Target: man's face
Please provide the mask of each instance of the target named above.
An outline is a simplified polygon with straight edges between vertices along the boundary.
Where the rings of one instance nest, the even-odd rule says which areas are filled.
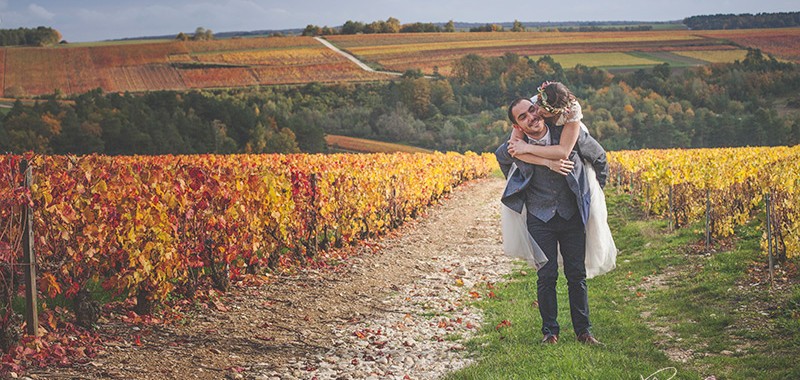
[[[532,137],[537,138],[543,137],[547,130],[540,111],[537,106],[527,100],[521,101],[512,108],[512,114],[516,122],[514,127],[519,129],[523,132]]]

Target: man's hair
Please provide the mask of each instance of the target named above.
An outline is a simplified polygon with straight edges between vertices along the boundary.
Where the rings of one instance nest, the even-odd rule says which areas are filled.
[[[508,112],[508,117],[512,124],[513,125],[517,125],[517,121],[516,121],[512,111],[515,106],[520,103],[520,102],[525,100],[530,101],[530,99],[519,97],[512,101],[508,107],[507,114]]]

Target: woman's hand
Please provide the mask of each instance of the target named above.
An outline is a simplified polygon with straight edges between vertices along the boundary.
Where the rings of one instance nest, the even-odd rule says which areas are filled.
[[[572,172],[574,166],[574,162],[569,160],[559,159],[561,160],[549,160],[547,165],[549,169],[555,172],[565,176]]]
[[[524,152],[521,151],[524,149],[525,142],[521,140],[511,138],[513,139],[509,140],[507,148],[509,153],[512,157],[516,157]]]
[[[512,139],[508,141],[508,152],[512,157],[516,157],[522,154],[531,153],[527,149],[529,145],[528,143],[520,139]]]

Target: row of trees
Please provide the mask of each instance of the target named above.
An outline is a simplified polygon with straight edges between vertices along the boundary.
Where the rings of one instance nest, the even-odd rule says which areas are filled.
[[[375,21],[370,23],[366,23],[349,20],[344,23],[341,28],[330,27],[326,26],[322,27],[309,24],[301,34],[307,36],[331,35],[340,34],[346,35],[359,34],[398,33],[442,32],[455,32],[455,26],[453,21],[451,20],[442,27],[432,23],[422,23],[418,22],[409,24],[401,24],[398,19],[391,17],[384,21]]]
[[[753,49],[742,62],[673,71],[668,64],[614,76],[603,70],[580,65],[566,71],[549,56],[534,60],[509,53],[499,57],[465,56],[454,63],[451,78],[427,79],[418,72],[407,72],[400,80],[384,83],[327,85],[311,84],[300,87],[277,87],[180,93],[163,91],[141,95],[103,94],[98,90],[76,97],[74,106],[48,101],[31,107],[18,103],[0,122],[0,151],[58,153],[157,154],[164,153],[325,152],[324,133],[337,134],[403,143],[445,151],[492,151],[508,136],[511,127],[506,118],[506,103],[519,96],[529,96],[543,80],[561,81],[574,91],[584,108],[584,120],[593,135],[609,150],[649,148],[779,145],[800,143],[800,120],[796,90],[800,85],[800,71],[792,64],[780,62]],[[790,113],[777,113],[777,105]]]
[[[193,41],[205,41],[214,39],[214,35],[212,30],[203,28],[204,27],[198,27],[193,35],[190,36],[182,32],[179,33],[176,37],[177,40],[186,41],[192,40]]]
[[[738,14],[722,14],[695,16],[689,17],[683,20],[684,24],[691,29],[695,30],[712,29],[739,29],[762,28],[770,28],[793,27],[800,26],[800,12],[782,12],[778,13]]]
[[[353,34],[400,33],[415,33],[456,32],[455,22],[452,19],[442,26],[431,23],[420,23],[400,24],[398,19],[391,17],[385,21],[376,21],[367,24],[349,20],[345,22],[341,28],[330,27],[326,26],[322,27],[309,24],[301,34],[307,36],[334,35],[339,34],[348,35]],[[468,28],[470,32],[496,32],[507,31],[502,25],[496,24],[485,24],[485,25]],[[523,32],[527,30],[520,21],[515,20],[512,25],[508,30],[512,32]]]
[[[0,46],[45,46],[57,44],[61,41],[62,36],[61,33],[54,29],[49,27],[39,26],[41,27],[34,28],[0,29]]]

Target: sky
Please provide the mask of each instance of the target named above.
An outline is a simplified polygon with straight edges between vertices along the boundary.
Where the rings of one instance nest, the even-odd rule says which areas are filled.
[[[523,1],[492,0],[294,0],[77,0],[0,0],[0,29],[46,26],[54,28],[61,32],[64,39],[70,42],[98,41],[112,39],[175,34],[179,32],[194,32],[198,26],[217,32],[265,30],[301,29],[310,24],[322,26],[339,26],[349,20],[367,23],[392,17],[399,19],[401,23],[454,21],[479,23],[569,21],[672,21],[695,15],[756,13],[800,11],[800,2],[793,0],[577,0],[562,3],[558,0]]]

